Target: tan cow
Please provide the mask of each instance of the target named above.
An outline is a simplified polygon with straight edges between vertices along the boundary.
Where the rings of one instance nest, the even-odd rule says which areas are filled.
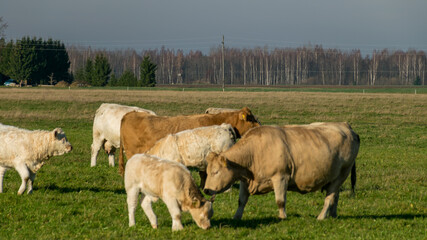
[[[206,114],[215,114],[225,112],[232,112],[239,111],[239,109],[224,108],[220,108],[210,107],[211,108],[207,108],[205,111]]]
[[[32,131],[11,126],[0,124],[0,193],[3,193],[3,178],[7,169],[14,168],[20,175],[22,182],[17,194],[19,195],[23,194],[26,188],[28,194],[32,193],[34,180],[36,176],[36,172],[40,169],[48,158],[55,156],[62,155],[71,151],[72,147],[68,141],[62,129],[57,128],[52,131],[46,131],[38,130]]]
[[[145,113],[147,114],[156,115],[153,111],[132,106],[128,106],[116,104],[108,103],[103,103],[97,110],[94,118],[93,129],[93,142],[91,146],[91,165],[93,168],[96,164],[98,153],[101,148],[104,148],[105,152],[109,155],[109,166],[115,166],[114,156],[116,148],[119,148],[120,144],[120,126],[122,117],[127,113],[132,111]]]
[[[324,206],[317,219],[321,220],[327,217],[328,212],[331,217],[336,217],[339,194],[339,189],[351,171],[352,175],[352,186],[353,192],[356,179],[355,159],[357,155],[360,143],[359,137],[347,123],[315,123],[308,125],[293,125],[281,127],[269,126],[263,126],[252,129],[227,151],[219,155],[212,153],[206,159],[208,163],[205,193],[210,194],[220,193],[233,184],[236,180],[240,180],[239,206],[235,214],[234,219],[241,219],[244,208],[248,200],[249,195],[266,193],[274,190],[276,202],[279,209],[279,218],[286,219],[285,207],[287,190],[303,193],[311,192],[321,189],[326,191],[326,196]]]
[[[156,142],[156,143],[150,150],[146,152],[147,154],[174,161],[181,163],[187,167],[194,167],[198,169],[201,179],[200,187],[203,188],[206,178],[206,165],[207,167],[206,156],[211,152],[220,153],[229,149],[236,142],[236,136],[232,126],[229,124],[224,123],[221,125],[216,125],[185,130],[175,134],[170,134]]]
[[[143,113],[133,112],[128,113],[122,118],[120,134],[121,135],[119,160],[120,172],[123,173],[124,169],[124,164],[123,153],[125,151],[127,159],[138,153],[144,153],[150,149],[160,139],[169,134],[173,134],[185,130],[205,126],[220,125],[223,123],[228,123],[232,125],[235,131],[237,137],[239,137],[247,131],[252,128],[260,125],[254,117],[249,108],[246,107],[237,112],[228,112],[216,114],[205,114],[185,116],[177,116],[173,117],[148,115]]]
[[[197,187],[190,173],[186,167],[179,163],[144,154],[136,154],[127,162],[124,180],[127,196],[127,200],[129,215],[129,226],[135,225],[135,211],[138,204],[139,193],[142,193],[142,201],[141,205],[153,228],[157,228],[157,218],[152,209],[151,203],[157,201],[159,197],[166,205],[172,218],[172,231],[184,229],[181,222],[181,211],[189,211],[192,217],[198,226],[203,229],[208,229],[210,226],[210,219],[213,215],[212,202],[205,199]]]

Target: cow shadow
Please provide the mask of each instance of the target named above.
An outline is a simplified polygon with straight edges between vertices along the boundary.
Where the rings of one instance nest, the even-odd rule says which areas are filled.
[[[278,223],[282,221],[286,221],[287,220],[282,220],[277,217],[263,217],[265,218],[249,219],[244,219],[238,220],[231,218],[227,218],[211,219],[211,222],[212,226],[218,226],[218,228],[226,227],[230,227],[235,229],[240,228],[246,228],[255,229],[263,225],[267,225],[274,224]]]
[[[383,215],[368,215],[348,216],[345,215],[343,216],[338,216],[337,219],[370,219],[374,220],[381,219],[392,220],[399,219],[408,220],[412,220],[416,218],[426,218],[427,216],[427,214],[385,214]]]
[[[60,193],[69,193],[85,191],[90,191],[95,193],[102,192],[112,192],[115,194],[126,194],[125,188],[121,189],[111,189],[95,187],[62,187],[55,184],[48,184],[50,185],[39,187],[34,187],[34,190],[43,190],[56,191]]]

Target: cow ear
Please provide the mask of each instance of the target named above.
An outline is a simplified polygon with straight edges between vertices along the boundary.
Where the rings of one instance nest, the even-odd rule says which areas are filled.
[[[55,128],[53,131],[54,136],[56,139],[58,135],[64,132],[63,131],[61,128]]]
[[[201,203],[200,200],[196,199],[198,198],[193,198],[192,201],[192,207],[195,208],[200,208]]]
[[[246,121],[247,117],[247,114],[245,113],[241,113],[239,118],[244,121]]]
[[[207,162],[211,162],[214,158],[218,156],[219,155],[213,152],[211,152],[207,155],[206,160]]]

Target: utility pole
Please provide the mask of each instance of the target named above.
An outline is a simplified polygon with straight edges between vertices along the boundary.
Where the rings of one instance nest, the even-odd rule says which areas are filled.
[[[224,36],[223,34],[222,41],[222,89],[224,93],[225,87],[225,79],[224,75],[225,77],[224,71],[225,73],[224,64]]]

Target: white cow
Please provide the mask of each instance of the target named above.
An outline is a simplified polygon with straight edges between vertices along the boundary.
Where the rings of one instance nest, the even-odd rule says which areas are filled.
[[[157,201],[159,197],[166,205],[172,218],[172,231],[184,229],[181,222],[181,211],[189,211],[198,226],[203,229],[208,229],[210,226],[210,219],[213,215],[212,202],[205,199],[197,187],[188,169],[183,165],[179,163],[144,154],[134,154],[127,162],[125,170],[124,181],[126,191],[129,216],[129,226],[135,225],[135,211],[138,204],[139,193],[142,193],[142,201],[141,205],[153,228],[157,228],[157,218],[152,208],[151,203]]]
[[[93,131],[93,142],[91,146],[91,167],[96,166],[96,163],[99,150],[103,147],[106,152],[109,156],[109,165],[114,167],[114,157],[115,149],[120,147],[120,132],[121,120],[123,116],[127,113],[132,111],[139,112],[144,112],[152,115],[156,115],[153,111],[131,106],[126,106],[117,104],[103,103],[97,110],[94,118]]]
[[[206,177],[206,166],[207,168],[206,156],[211,152],[219,154],[227,150],[232,146],[233,146],[236,140],[236,135],[233,129],[232,125],[224,123],[221,125],[215,125],[187,130],[174,134],[170,134],[156,142],[156,143],[146,154],[158,156],[158,157],[178,162],[188,167],[193,167],[198,168],[201,179],[201,188],[203,188]]]
[[[32,188],[36,173],[42,166],[47,159],[53,156],[62,155],[71,151],[72,147],[68,141],[62,129],[57,128],[52,131],[44,131],[40,130],[32,131],[11,126],[0,124],[0,193],[3,193],[3,178],[7,169],[11,168],[15,168],[18,172],[22,180],[22,183],[18,191],[18,195],[20,195],[25,191],[27,182],[28,182],[28,194],[32,192],[33,188]]]

